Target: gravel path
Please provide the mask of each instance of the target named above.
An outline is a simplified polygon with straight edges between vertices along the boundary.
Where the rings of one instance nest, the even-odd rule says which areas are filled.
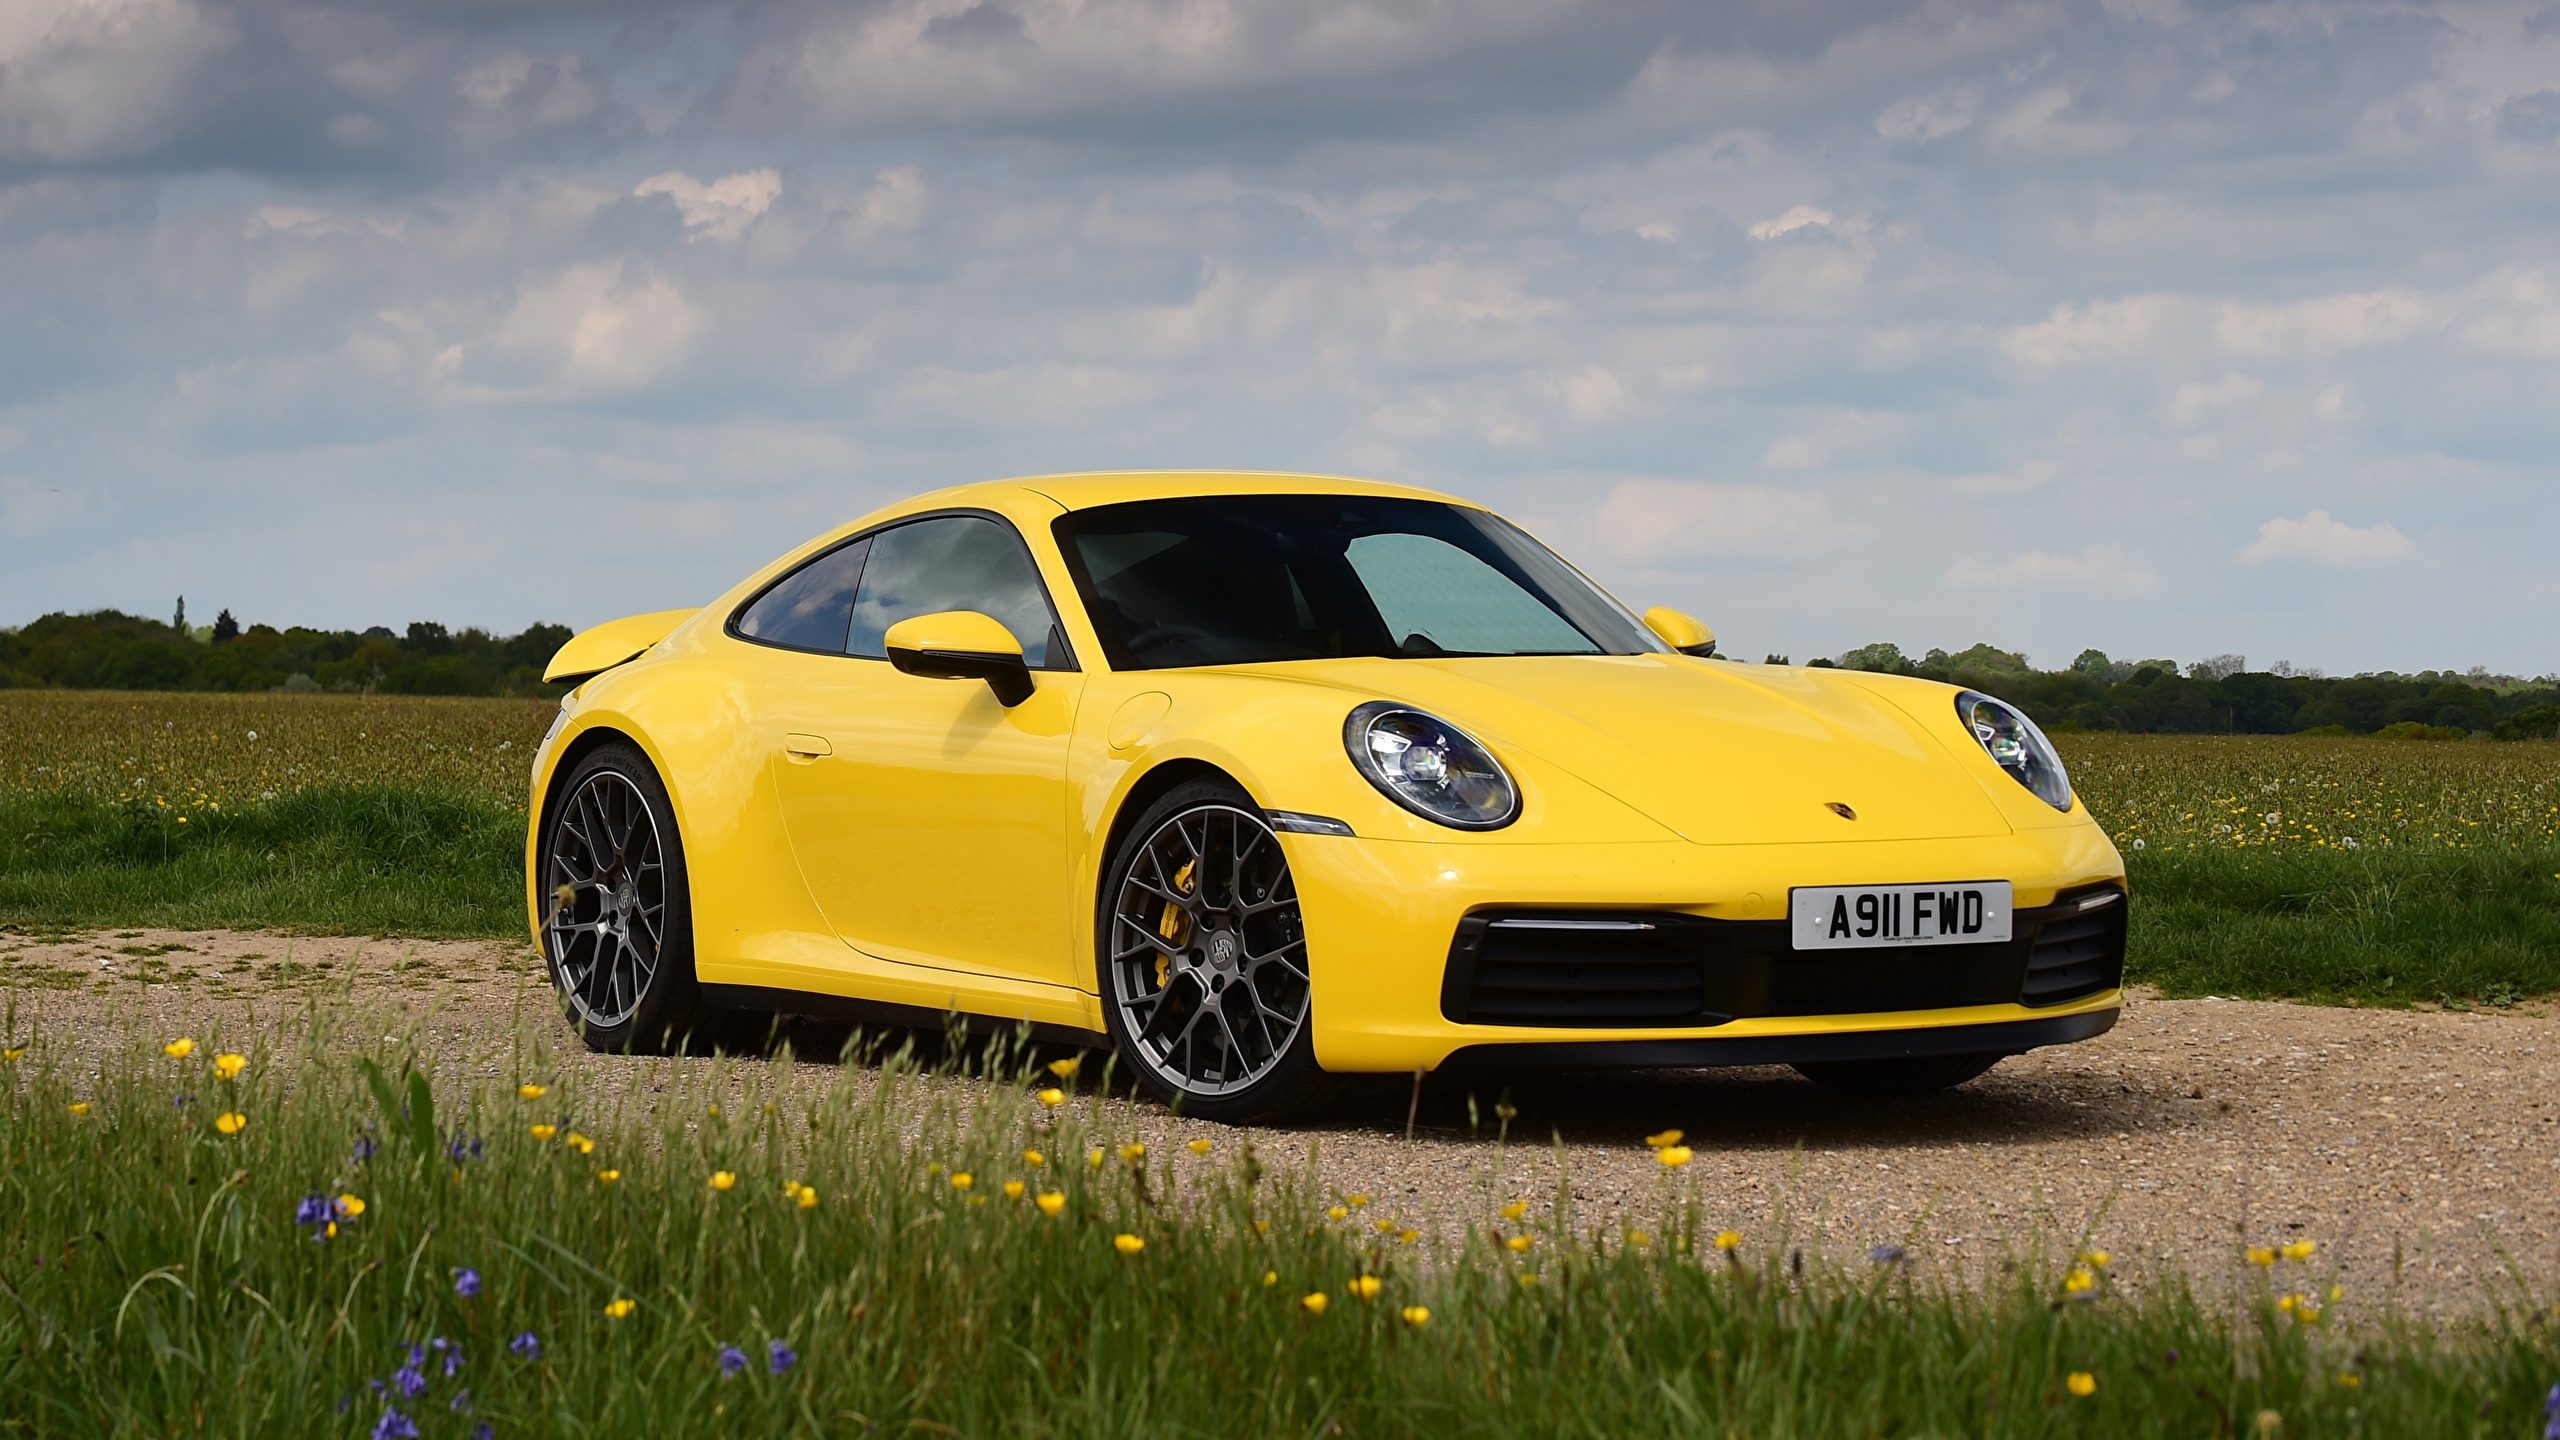
[[[2014,1251],[2059,1255],[2078,1243],[2110,1249],[2130,1282],[2166,1264],[2209,1279],[2241,1272],[2241,1246],[2316,1239],[2315,1269],[2367,1304],[2389,1298],[2434,1311],[2478,1311],[2520,1276],[2543,1306],[2560,1298],[2560,1023],[2535,1009],[2457,1014],[2138,998],[2116,1030],[2094,1042],[2016,1057],[1956,1092],[1917,1101],[1871,1101],[1824,1093],[1782,1069],[1615,1073],[1526,1072],[1427,1083],[1414,1140],[1405,1140],[1409,1083],[1382,1079],[1332,1121],[1255,1137],[1275,1167],[1313,1165],[1326,1187],[1371,1196],[1371,1212],[1442,1230],[1481,1214],[1496,1162],[1501,1197],[1545,1201],[1563,1167],[1581,1222],[1608,1230],[1648,1224],[1665,1184],[1641,1137],[1679,1126],[1698,1157],[1683,1173],[1712,1216],[1753,1238],[1851,1257],[1889,1241],[1933,1262],[1970,1272]],[[97,931],[74,935],[0,934],[0,982],[39,1041],[102,1049],[138,1023],[153,1035],[284,1023],[316,995],[386,1006],[434,1052],[495,1075],[524,1031],[553,1036],[560,1062],[609,1087],[659,1083],[675,1061],[592,1056],[565,1043],[529,950],[501,943],[317,939],[234,932]],[[1234,1132],[1111,1101],[1104,1124],[1157,1145]],[[1493,1106],[1506,1083],[1519,1113],[1497,1158]],[[822,1085],[842,1072],[808,1063],[796,1075]],[[1469,1086],[1483,1126],[1470,1136]]]

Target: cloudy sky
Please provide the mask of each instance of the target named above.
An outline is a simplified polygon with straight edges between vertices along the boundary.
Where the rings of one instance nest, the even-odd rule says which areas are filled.
[[[2189,659],[2225,650],[2341,671],[2445,665],[2560,669],[2560,4],[1636,3],[1584,0],[867,0],[715,6],[628,0],[12,0],[0,6],[0,624],[97,606],[317,625],[582,623],[700,601],[807,534],[918,489],[1010,474],[1133,466],[1329,470],[1428,484],[1487,501],[1531,526],[1633,603],[1690,608],[1747,656],[1994,642],[2054,665],[2083,647]]]

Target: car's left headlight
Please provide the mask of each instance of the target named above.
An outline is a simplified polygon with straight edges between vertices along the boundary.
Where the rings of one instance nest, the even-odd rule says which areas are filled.
[[[1955,698],[1959,717],[1994,762],[2026,788],[2058,810],[2069,811],[2074,798],[2066,770],[2054,746],[2028,716],[2017,707],[1979,692],[1963,691]]]
[[[1354,709],[1345,723],[1344,742],[1354,764],[1371,783],[1399,805],[1439,824],[1466,830],[1492,830],[1509,824],[1519,815],[1518,789],[1488,749],[1456,727],[1422,711],[1384,701],[1366,703]]]

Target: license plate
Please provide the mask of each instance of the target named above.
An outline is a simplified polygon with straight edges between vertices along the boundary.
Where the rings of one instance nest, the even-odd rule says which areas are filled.
[[[1794,888],[1790,904],[1793,949],[1809,950],[2006,942],[2012,936],[2012,886],[2006,880],[1909,885]]]

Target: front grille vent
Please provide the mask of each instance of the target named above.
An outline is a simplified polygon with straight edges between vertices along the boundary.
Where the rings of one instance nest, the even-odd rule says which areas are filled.
[[[1449,1020],[1480,1025],[1605,1028],[1717,1026],[1744,1017],[1870,1014],[2010,1003],[2047,1007],[2098,993],[2122,983],[2126,908],[2120,888],[2106,886],[2061,896],[2054,905],[2015,912],[2012,940],[2003,943],[1833,952],[1796,952],[1785,921],[1721,921],[1673,912],[1482,911],[1461,921],[1444,978],[1441,1010]]]

